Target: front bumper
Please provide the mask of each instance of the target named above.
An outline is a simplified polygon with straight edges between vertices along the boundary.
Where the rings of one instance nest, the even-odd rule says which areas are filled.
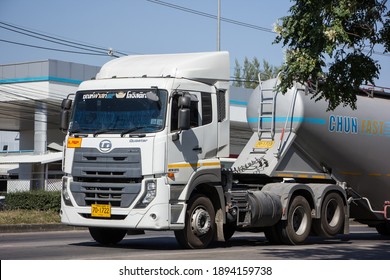
[[[140,193],[129,207],[111,207],[111,218],[99,218],[91,217],[91,206],[78,206],[70,190],[71,177],[68,177],[63,180],[63,192],[67,191],[69,199],[66,204],[63,193],[61,200],[61,222],[72,226],[93,227],[104,227],[117,228],[155,230],[165,230],[173,228],[180,228],[185,225],[177,221],[172,226],[171,219],[172,207],[177,213],[177,203],[173,208],[170,202],[170,187],[166,182],[165,178],[154,179],[157,185],[156,197],[144,208],[137,208],[138,202],[143,199],[146,191],[146,179],[142,181]],[[180,211],[185,211],[184,203]]]

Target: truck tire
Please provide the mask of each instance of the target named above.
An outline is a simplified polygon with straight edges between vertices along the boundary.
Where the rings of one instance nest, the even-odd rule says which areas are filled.
[[[332,237],[341,232],[343,228],[345,221],[345,212],[344,203],[342,197],[337,193],[333,192],[326,195],[323,201],[321,208],[321,218],[313,221],[313,232],[319,236],[326,237]]]
[[[120,242],[125,236],[127,232],[127,230],[123,229],[110,228],[106,228],[90,227],[89,230],[90,234],[94,240],[100,244],[105,245],[114,245]]]
[[[196,195],[189,199],[185,220],[185,227],[181,230],[175,231],[175,236],[180,246],[184,248],[199,249],[207,248],[215,238],[216,233],[215,216],[215,211],[212,203],[209,198],[203,195]]]
[[[288,208],[287,221],[282,221],[276,226],[280,228],[281,236],[283,243],[291,245],[296,245],[304,243],[309,234],[310,234],[312,222],[311,213],[311,208],[307,200],[302,196],[295,196],[292,200]]]

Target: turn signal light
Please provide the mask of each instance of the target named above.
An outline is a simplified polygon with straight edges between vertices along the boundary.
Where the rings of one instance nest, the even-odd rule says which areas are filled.
[[[82,138],[68,138],[67,145],[68,148],[80,148],[82,143]]]

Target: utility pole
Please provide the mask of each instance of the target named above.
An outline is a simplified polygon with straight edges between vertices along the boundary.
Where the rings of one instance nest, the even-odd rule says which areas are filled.
[[[220,51],[221,50],[220,41],[220,37],[221,21],[221,0],[218,0],[218,10],[217,27],[217,51]]]

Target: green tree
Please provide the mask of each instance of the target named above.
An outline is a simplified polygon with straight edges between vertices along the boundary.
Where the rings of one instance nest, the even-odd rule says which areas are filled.
[[[263,60],[263,68],[261,72],[260,71],[261,77],[261,79],[264,80],[273,78],[277,77],[278,73],[281,71],[281,67],[271,66],[273,65],[269,64],[266,60]]]
[[[242,87],[243,83],[241,76],[241,74],[242,70],[240,65],[237,59],[235,59],[235,63],[234,74],[233,86],[240,87]]]
[[[244,59],[243,65],[242,67],[236,58],[235,62],[234,75],[234,79],[233,86],[249,88],[256,88],[259,82],[258,77],[259,73],[262,80],[270,79],[276,76],[280,70],[280,67],[276,67],[269,64],[267,61],[263,60],[263,65],[262,69],[261,69],[259,60],[255,57],[250,61],[246,56]]]
[[[320,81],[315,96],[315,100],[324,99],[329,103],[328,109],[332,110],[341,104],[356,109],[356,94],[362,84],[373,83],[379,77],[380,65],[372,57],[374,46],[382,45],[385,53],[389,52],[390,44],[390,15],[386,6],[387,0],[295,0],[288,16],[281,18],[275,26],[275,30],[278,34],[275,43],[282,43],[284,47],[287,47],[285,63],[282,67],[283,75],[281,75],[280,91],[285,92],[292,86],[294,81],[304,83],[310,80],[316,82]]]

